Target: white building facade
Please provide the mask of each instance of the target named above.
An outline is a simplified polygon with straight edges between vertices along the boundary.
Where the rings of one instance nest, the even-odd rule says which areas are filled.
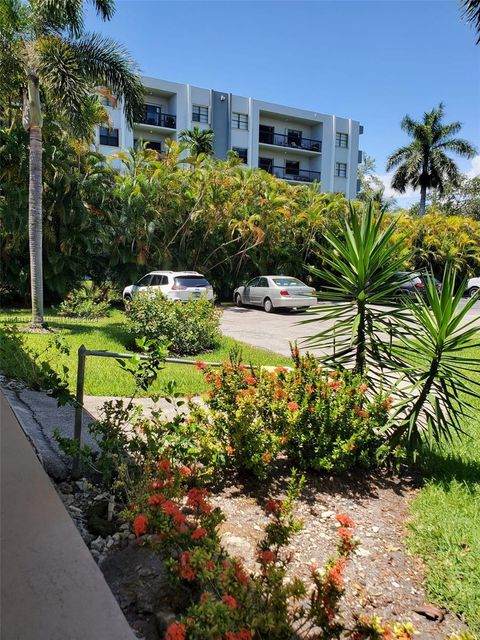
[[[96,135],[99,151],[108,155],[120,149],[129,149],[139,140],[147,142],[150,147],[160,151],[166,138],[177,140],[180,131],[194,127],[213,129],[215,156],[226,159],[228,151],[235,150],[248,166],[261,168],[293,184],[319,183],[322,191],[343,193],[351,199],[357,195],[357,168],[362,159],[362,153],[359,149],[359,137],[364,128],[355,120],[265,102],[224,92],[142,76],[145,89],[144,107],[141,119],[130,128],[125,119],[121,107],[104,98],[111,120],[111,129],[100,128]]]

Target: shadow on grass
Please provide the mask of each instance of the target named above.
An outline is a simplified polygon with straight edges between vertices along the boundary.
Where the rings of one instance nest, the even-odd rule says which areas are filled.
[[[13,379],[20,380],[28,384],[33,389],[38,390],[42,388],[45,378],[45,374],[35,354],[25,349],[21,335],[0,329],[0,363],[1,369],[5,376]]]
[[[444,451],[429,451],[425,453],[422,476],[424,481],[429,481],[433,480],[436,484],[446,486],[453,481],[461,482],[470,487],[480,484],[480,461],[476,460],[470,460],[463,458],[459,455]],[[472,446],[475,445],[472,438]]]

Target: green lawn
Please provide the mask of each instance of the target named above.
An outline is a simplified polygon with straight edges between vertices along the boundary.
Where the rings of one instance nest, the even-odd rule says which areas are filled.
[[[411,504],[412,519],[409,525],[407,540],[410,550],[421,557],[425,563],[427,571],[427,588],[430,600],[445,606],[465,619],[471,631],[480,637],[480,402],[477,401],[477,418],[462,425],[470,437],[425,454],[423,462],[424,486]],[[477,356],[480,363],[480,348],[468,354]]]
[[[77,350],[82,343],[89,349],[108,350],[118,352],[128,352],[131,340],[126,329],[124,312],[115,309],[109,317],[93,321],[81,320],[60,317],[51,311],[47,311],[46,318],[51,330],[63,335],[71,350],[70,355],[57,358],[50,364],[60,371],[62,364],[68,365],[70,386],[74,391],[76,382]],[[114,359],[108,358],[88,357],[86,365],[85,394],[105,396],[130,396],[134,387],[132,377],[121,369]],[[290,359],[272,352],[240,343],[231,338],[222,337],[220,345],[212,351],[194,356],[189,359],[217,362],[226,360],[232,346],[240,344],[245,363],[259,365],[287,365],[291,363]],[[207,389],[201,372],[191,365],[166,364],[151,392],[155,393],[161,390],[163,383],[175,379],[181,393],[201,393]],[[31,368],[22,354],[14,353],[12,349],[6,348],[3,352],[1,367],[6,375],[32,382]],[[30,321],[30,311],[10,309],[0,312],[0,329],[9,323],[21,327]],[[25,334],[27,345],[38,351],[43,351],[51,337],[47,334],[29,334]],[[52,353],[48,352],[44,357],[51,358]]]

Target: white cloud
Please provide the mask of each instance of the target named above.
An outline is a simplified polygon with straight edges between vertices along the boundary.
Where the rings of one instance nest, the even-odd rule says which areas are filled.
[[[385,174],[379,174],[375,176],[381,181],[385,188],[385,197],[394,197],[395,199],[410,198],[415,197],[419,193],[416,194],[412,187],[407,187],[405,193],[400,194],[400,193],[391,188],[391,181],[393,177],[393,173],[389,173]]]
[[[471,167],[466,173],[466,175],[470,178],[472,178],[480,176],[480,155],[476,155],[471,161]]]

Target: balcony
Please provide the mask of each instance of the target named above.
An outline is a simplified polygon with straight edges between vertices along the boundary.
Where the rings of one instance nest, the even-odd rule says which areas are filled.
[[[299,169],[295,172],[288,172],[285,167],[271,165],[267,166],[260,166],[260,167],[278,178],[290,181],[303,182],[311,183],[315,181],[319,182],[321,178],[321,172],[302,169]]]
[[[156,105],[145,104],[144,107],[143,113],[139,121],[141,124],[172,129],[176,129],[176,116],[160,112],[162,108]]]
[[[321,153],[322,145],[322,141],[306,138],[302,136],[288,134],[281,134],[273,132],[263,131],[259,131],[259,142],[262,144],[266,144],[297,149]]]

